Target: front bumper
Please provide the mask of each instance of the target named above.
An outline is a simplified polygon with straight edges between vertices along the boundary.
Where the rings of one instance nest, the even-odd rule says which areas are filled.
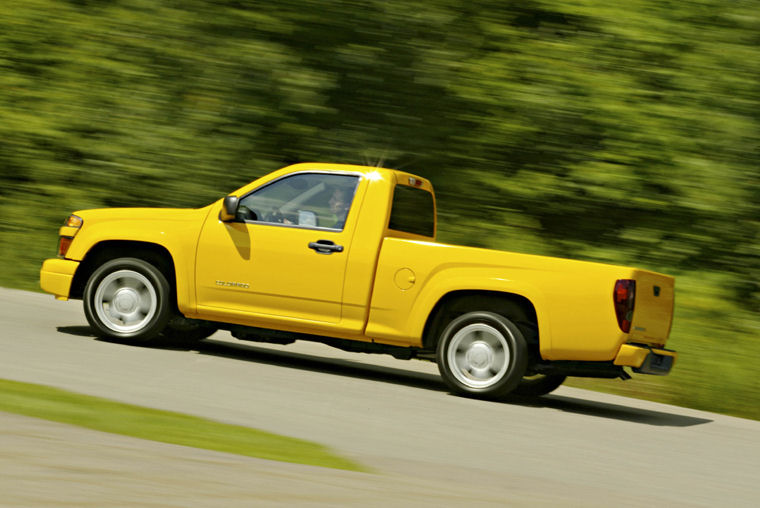
[[[634,372],[639,373],[657,375],[665,375],[669,373],[675,363],[677,356],[677,352],[663,349],[652,348],[645,346],[629,344],[624,344],[620,349],[614,363],[616,365],[632,367]]]
[[[72,281],[75,273],[80,263],[77,261],[63,259],[53,258],[44,261],[40,272],[40,285],[43,291],[53,294],[58,300],[67,300],[69,297]]]

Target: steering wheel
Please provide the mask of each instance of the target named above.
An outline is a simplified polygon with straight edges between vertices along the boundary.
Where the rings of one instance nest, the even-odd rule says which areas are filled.
[[[266,214],[263,218],[264,222],[277,223],[282,223],[284,218],[284,217],[278,209],[273,209],[270,213]]]
[[[297,215],[293,214],[286,214],[282,213],[279,209],[275,209],[263,219],[267,222],[273,223],[290,224],[297,224],[298,222]]]

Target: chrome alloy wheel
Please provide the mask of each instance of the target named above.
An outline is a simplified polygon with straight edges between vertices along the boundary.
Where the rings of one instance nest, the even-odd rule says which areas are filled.
[[[149,324],[155,315],[158,307],[158,298],[153,284],[141,273],[131,270],[122,269],[109,274],[101,280],[97,287],[93,303],[97,316],[103,325],[115,332],[126,334],[139,331]]]
[[[472,389],[480,389],[487,388],[499,382],[507,372],[510,362],[510,351],[507,341],[501,332],[488,324],[480,323],[472,323],[458,330],[452,339],[447,352],[448,356],[447,360],[453,375],[459,382]]]

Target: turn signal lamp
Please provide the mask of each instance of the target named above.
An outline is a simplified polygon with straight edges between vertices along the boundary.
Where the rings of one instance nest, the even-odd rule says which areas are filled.
[[[77,230],[83,225],[83,219],[75,215],[71,215],[64,221],[64,227],[77,228],[72,235],[60,236],[58,250],[58,257],[63,258],[66,256]]]
[[[625,333],[629,333],[630,331],[635,303],[635,281],[628,279],[621,279],[616,281],[613,293],[614,306],[619,327]]]
[[[59,242],[58,256],[61,258],[65,257],[66,254],[73,240],[73,237],[61,236]]]

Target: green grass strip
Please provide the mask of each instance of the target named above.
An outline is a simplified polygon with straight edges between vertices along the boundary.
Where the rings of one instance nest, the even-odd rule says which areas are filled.
[[[0,379],[0,411],[24,415],[126,436],[271,460],[357,471],[365,470],[357,464],[332,454],[322,445],[246,427],[222,423],[184,414],[121,403],[97,397],[80,394],[46,386]]]

